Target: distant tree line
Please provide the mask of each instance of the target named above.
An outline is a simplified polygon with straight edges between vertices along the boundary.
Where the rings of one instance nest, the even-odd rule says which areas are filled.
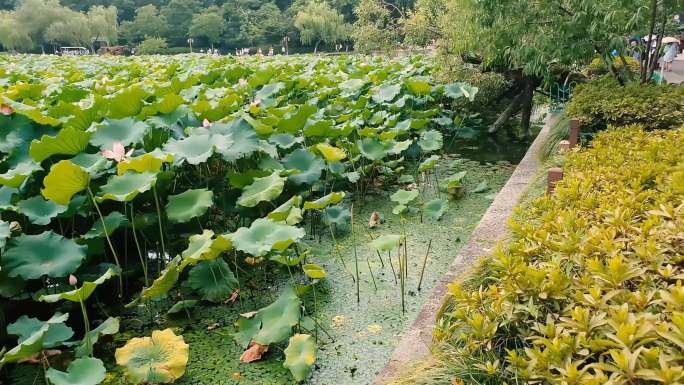
[[[217,47],[224,51],[245,47],[262,47],[273,46],[279,51],[285,37],[291,46],[306,46],[316,50],[323,48],[333,50],[337,47],[354,45],[363,50],[385,49],[402,43],[407,35],[405,28],[414,28],[405,22],[413,12],[416,0],[9,0],[0,0],[0,45],[3,49],[24,52],[49,52],[59,46],[83,46],[93,50],[104,44],[140,47],[147,51],[169,47],[188,47],[188,39],[192,38],[195,48]]]

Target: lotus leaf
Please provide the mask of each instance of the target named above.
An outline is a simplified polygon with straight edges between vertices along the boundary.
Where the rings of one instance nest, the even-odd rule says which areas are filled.
[[[428,171],[434,169],[437,165],[440,158],[440,157],[436,155],[432,155],[421,163],[419,166],[419,171],[422,172]]]
[[[51,326],[58,324],[63,324],[68,318],[68,313],[64,314],[57,313],[47,321],[37,330],[15,347],[4,354],[0,360],[0,369],[5,364],[25,359],[37,354],[43,350],[46,336]]]
[[[424,212],[435,220],[439,220],[443,215],[448,208],[448,204],[447,200],[441,199],[434,199],[425,203],[423,207]]]
[[[35,171],[43,169],[39,165],[31,161],[26,161],[20,163],[14,168],[0,175],[0,184],[5,186],[15,188],[19,188],[29,176],[31,176]]]
[[[332,206],[325,209],[323,217],[324,221],[328,224],[334,224],[337,226],[341,226],[345,225],[349,221],[351,216],[349,209],[344,208],[340,206]]]
[[[141,299],[145,300],[159,297],[165,294],[177,283],[180,272],[178,267],[181,260],[180,256],[176,256],[171,262],[169,262],[164,270],[157,279],[156,278],[151,286],[142,290],[141,295]]]
[[[327,274],[326,273],[321,266],[320,266],[316,264],[303,264],[302,268],[304,272],[309,278],[314,279],[320,279],[325,278]]]
[[[87,188],[90,181],[90,175],[80,167],[68,160],[63,160],[52,166],[48,174],[43,180],[44,188],[40,191],[44,197],[60,205],[67,206],[73,196],[77,193],[82,191]]]
[[[262,256],[273,250],[284,250],[293,243],[304,237],[305,233],[303,229],[280,223],[265,218],[261,218],[254,221],[249,228],[243,227],[239,228],[231,237],[234,245],[236,249],[244,252],[256,257]]]
[[[220,125],[216,124],[212,125],[211,130],[214,134],[212,140],[215,140],[216,152],[222,155],[224,160],[229,161],[234,161],[246,157],[260,149],[260,143],[255,131],[244,119],[238,118],[225,125]]]
[[[197,300],[183,300],[175,303],[167,312],[167,314],[177,314],[177,313],[186,311],[196,306],[199,301]]]
[[[10,224],[1,220],[0,221],[0,249],[4,248],[6,243],[7,238],[9,238],[11,234]]]
[[[55,137],[44,135],[38,140],[32,140],[29,153],[33,161],[40,162],[56,154],[63,155],[76,155],[85,150],[89,142],[91,134],[72,127],[67,127],[59,131]]]
[[[164,150],[175,155],[177,159],[181,161],[186,160],[189,164],[196,165],[205,162],[213,153],[214,149],[214,145],[212,141],[212,135],[204,134],[197,134],[178,140],[171,140],[164,145]]]
[[[51,367],[46,371],[46,378],[54,385],[96,385],[105,380],[106,370],[102,361],[96,358],[88,357],[83,358],[79,358],[71,362],[68,367],[66,372],[59,371]]]
[[[401,189],[396,192],[390,197],[392,201],[396,202],[403,205],[407,205],[418,197],[420,191],[416,190],[405,190]]]
[[[380,141],[376,139],[372,138],[367,138],[357,142],[359,150],[364,157],[372,161],[376,161],[382,159],[385,155],[386,149],[384,144]]]
[[[327,143],[320,143],[315,146],[321,153],[328,162],[340,161],[348,157],[344,150],[333,146]]]
[[[438,131],[434,130],[428,130],[421,132],[420,137],[418,144],[424,152],[429,152],[436,151],[442,148],[443,142],[443,138],[442,134]]]
[[[191,189],[177,195],[169,196],[166,207],[166,211],[169,221],[177,223],[183,223],[189,221],[190,219],[204,215],[209,208],[213,205],[213,192],[206,189]]]
[[[134,120],[133,118],[128,117],[121,119],[106,119],[100,124],[96,126],[95,130],[90,139],[90,143],[102,149],[111,149],[116,141],[126,147],[141,142],[145,134],[149,127],[146,123]]]
[[[109,279],[117,274],[111,267],[106,272],[93,282],[84,281],[80,288],[69,291],[56,294],[46,295],[41,295],[38,301],[52,303],[64,300],[74,302],[79,302],[87,300],[97,287]]]
[[[6,271],[11,278],[19,276],[25,279],[37,279],[45,275],[52,277],[64,277],[72,273],[79,267],[86,255],[86,247],[78,245],[73,241],[51,231],[47,231],[36,235],[23,235],[9,239],[2,261],[2,269]]]
[[[406,205],[402,204],[397,204],[399,205],[394,206],[392,210],[392,213],[396,215],[399,215],[405,212],[408,207]]]
[[[118,175],[124,175],[129,170],[135,171],[139,173],[144,173],[148,172],[155,173],[159,172],[164,163],[169,163],[173,161],[173,154],[167,153],[146,153],[135,158],[127,159],[117,164],[117,171]]]
[[[427,95],[431,93],[432,87],[428,82],[420,78],[416,77],[417,78],[410,78],[405,81],[405,84],[410,91],[415,94],[420,95]]]
[[[256,93],[255,97],[262,100],[268,98],[275,96],[277,93],[285,87],[285,83],[281,82],[276,83],[268,84],[264,86],[258,91]]]
[[[152,331],[152,337],[132,338],[121,348],[116,349],[115,358],[118,365],[124,367],[124,372],[128,381],[134,384],[149,383],[170,383],[181,377],[185,373],[189,352],[189,346],[184,341],[183,337],[175,335],[171,329],[166,329],[162,331],[156,330]]]
[[[0,189],[0,209],[5,210],[9,210],[14,208],[13,202],[15,197],[19,191],[17,188],[14,188],[3,186]]]
[[[305,104],[300,106],[296,112],[290,115],[279,121],[278,125],[278,129],[285,132],[290,133],[295,133],[303,129],[306,123],[308,118],[318,110],[316,106]],[[282,148],[288,148],[287,146]]]
[[[138,173],[130,171],[122,175],[115,175],[110,177],[105,185],[100,188],[100,192],[101,196],[96,197],[98,201],[112,200],[122,202],[127,202],[132,200],[139,194],[149,190],[156,184],[156,174],[147,172],[143,173]]]
[[[275,302],[259,310],[252,316],[248,318],[242,315],[238,321],[239,330],[234,336],[235,339],[244,349],[253,341],[261,345],[268,345],[282,341],[291,335],[293,327],[299,322],[301,314],[301,303],[293,287],[287,287]]]
[[[25,293],[25,289],[27,281],[17,277],[9,277],[5,271],[0,270],[0,297],[11,299]]]
[[[246,207],[254,207],[263,201],[271,201],[279,196],[283,190],[285,182],[285,178],[280,176],[278,171],[274,171],[271,175],[261,178],[255,178],[254,182],[245,188],[237,201],[238,205]]]
[[[468,98],[472,103],[479,89],[462,82],[457,82],[444,86],[444,94],[448,97],[455,99],[459,98],[464,97]]]
[[[288,149],[295,145],[295,144],[303,142],[303,137],[296,137],[287,133],[283,134],[278,134],[272,135],[267,139],[270,143],[274,144],[283,149]]]
[[[400,92],[401,86],[397,84],[392,85],[387,85],[376,88],[373,92],[372,98],[374,102],[379,103],[391,102]]]
[[[361,79],[358,79],[354,78],[345,81],[339,84],[340,89],[348,93],[354,93],[361,89],[367,82]]]
[[[345,192],[333,192],[326,195],[314,201],[308,201],[304,203],[304,210],[315,209],[323,209],[331,205],[337,204],[343,200],[345,196]]]
[[[113,211],[101,220],[97,219],[89,231],[85,234],[83,236],[84,239],[90,239],[101,238],[113,234],[116,229],[123,225],[127,225],[128,221],[127,217],[123,214],[117,211]],[[103,220],[105,225],[103,226]],[[105,226],[106,228],[106,234],[105,231]]]
[[[285,168],[299,171],[296,173],[291,174],[287,179],[296,185],[306,184],[310,184],[320,179],[322,172],[325,167],[324,161],[310,152],[304,149],[297,149],[286,157],[283,162]]]
[[[31,318],[25,315],[21,315],[14,323],[7,325],[7,334],[18,336],[18,343],[20,344],[29,339],[32,335],[40,330],[43,326],[47,325],[47,330],[44,335],[42,341],[42,345],[43,349],[53,348],[62,345],[62,343],[68,340],[74,335],[74,331],[62,322],[54,323],[50,323],[46,321],[41,321],[36,318]],[[60,317],[61,313],[56,313],[54,317]]]
[[[71,162],[79,166],[83,169],[89,174],[93,177],[97,176],[103,171],[111,167],[112,161],[104,157],[100,153],[94,154],[90,154],[83,152],[70,159]]]
[[[403,174],[398,178],[398,182],[402,184],[406,184],[415,183],[415,179],[413,175]]]
[[[226,262],[221,257],[213,260],[203,261],[191,269],[188,275],[186,285],[199,293],[202,299],[216,303],[221,302],[228,298],[234,290],[238,288],[239,284],[233,273]]]
[[[294,336],[290,337],[288,345],[284,351],[285,355],[285,361],[283,366],[289,370],[297,382],[301,382],[305,380],[311,371],[312,367],[316,360],[316,343],[312,336],[307,334],[295,334]]]
[[[118,318],[113,317],[109,317],[94,329],[88,332],[87,338],[84,337],[80,344],[75,349],[75,353],[76,357],[84,357],[92,352],[93,347],[102,335],[113,335],[119,332],[120,323]]]
[[[44,199],[40,196],[34,196],[31,198],[18,202],[17,207],[21,213],[27,216],[30,222],[39,225],[48,225],[51,221],[51,219],[64,212],[67,210],[67,206],[63,206]]]
[[[399,247],[401,243],[401,235],[388,234],[390,235],[383,235],[374,239],[370,244],[373,248],[379,251],[389,251]]]
[[[486,180],[482,180],[475,188],[472,192],[475,193],[482,193],[487,191],[491,189],[490,188]]]
[[[286,224],[293,225],[297,224],[303,220],[302,216],[301,203],[301,196],[294,196],[275,209],[267,215],[267,218],[271,219],[277,222],[285,221]]]
[[[230,239],[225,236],[221,235],[214,238],[214,232],[210,230],[204,230],[202,234],[198,234],[194,235],[189,238],[189,247],[181,253],[182,261],[179,267],[181,271],[188,265],[196,265],[199,261],[216,259],[221,253],[232,248],[232,243]]]
[[[394,142],[392,147],[388,152],[395,155],[398,155],[405,151],[410,147],[413,142],[412,138],[404,141]]]

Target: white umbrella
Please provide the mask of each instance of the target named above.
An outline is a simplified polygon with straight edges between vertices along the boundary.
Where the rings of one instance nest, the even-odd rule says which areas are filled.
[[[651,35],[651,39],[652,41],[656,41],[658,37],[657,35]],[[645,36],[641,38],[643,39],[646,43],[649,39],[649,36]]]
[[[675,43],[679,43],[680,41],[678,38],[674,37],[664,37],[662,41],[663,44]]]

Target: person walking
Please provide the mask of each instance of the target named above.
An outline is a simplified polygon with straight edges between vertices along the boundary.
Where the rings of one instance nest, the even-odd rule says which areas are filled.
[[[673,62],[675,58],[679,52],[679,48],[677,43],[672,42],[665,47],[663,59],[664,65],[664,70],[668,72],[672,71]]]

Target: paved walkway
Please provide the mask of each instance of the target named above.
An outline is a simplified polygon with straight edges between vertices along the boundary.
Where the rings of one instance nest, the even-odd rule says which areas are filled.
[[[684,53],[678,55],[673,63],[673,72],[664,72],[664,77],[668,83],[672,83],[679,84],[684,83]]]

